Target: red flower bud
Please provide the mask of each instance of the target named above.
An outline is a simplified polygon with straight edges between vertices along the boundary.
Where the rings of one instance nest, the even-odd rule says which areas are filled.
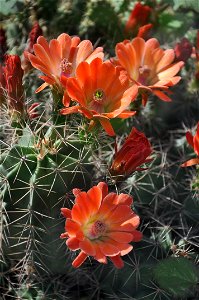
[[[146,39],[148,38],[149,32],[153,26],[153,25],[149,23],[150,24],[147,24],[143,26],[140,27],[138,31],[137,37],[142,37],[140,38]]]
[[[176,57],[176,61],[182,61],[186,62],[191,55],[192,53],[192,46],[188,39],[187,38],[183,38],[180,43],[177,43],[174,49]]]
[[[188,144],[192,147],[194,151],[197,156],[197,157],[185,162],[185,163],[180,166],[185,167],[196,165],[199,165],[199,121],[197,125],[196,134],[193,136],[190,131],[186,132],[186,137]]]
[[[126,24],[125,28],[125,32],[128,33],[132,33],[133,31],[134,35],[139,26],[143,26],[143,25],[147,24],[150,14],[152,9],[148,6],[146,5],[142,5],[139,1],[135,6],[131,13],[129,18]]]
[[[29,53],[33,54],[34,52],[33,45],[37,42],[37,38],[43,33],[41,28],[38,23],[37,21],[32,28],[32,29],[29,34],[28,43],[26,48],[24,52],[24,57],[22,63],[23,68],[25,72],[27,72],[32,69],[32,66],[30,62],[29,63],[28,55]]]
[[[21,61],[19,56],[17,55],[6,55],[5,58],[5,62],[4,73],[6,85],[6,90],[8,98],[8,102],[9,108],[10,108],[17,111],[21,113],[23,112],[24,105],[23,100],[23,92],[24,92],[22,84],[23,72],[22,68],[21,67]]]
[[[140,132],[135,128],[133,128],[130,134],[119,151],[115,153],[115,157],[113,161],[110,169],[110,173],[114,176],[122,175],[127,176],[128,176],[133,172],[140,169],[137,168],[144,163],[148,162],[152,159],[147,159],[149,155],[150,155],[152,151],[151,146],[148,140],[145,135],[141,132]]]

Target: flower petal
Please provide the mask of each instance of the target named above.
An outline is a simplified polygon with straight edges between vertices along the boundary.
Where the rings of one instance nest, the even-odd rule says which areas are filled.
[[[74,261],[73,260],[73,264],[72,262],[73,267],[78,268],[80,265],[81,267],[81,264],[86,260],[87,256],[88,255],[83,252],[83,251],[81,251]]]
[[[118,255],[110,257],[111,261],[112,261],[116,268],[120,269],[124,267],[124,263],[120,256],[121,255]]]

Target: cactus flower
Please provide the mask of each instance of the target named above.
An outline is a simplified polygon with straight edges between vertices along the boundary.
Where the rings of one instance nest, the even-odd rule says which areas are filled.
[[[116,117],[121,118],[126,118],[135,114],[135,112],[127,110],[129,105],[137,97],[137,86],[135,85],[129,88],[129,78],[121,71],[119,67],[115,67],[110,61],[103,62],[100,58],[95,58],[90,64],[87,62],[83,62],[77,67],[76,78],[69,78],[67,82],[67,90],[69,95],[74,101],[78,102],[78,105],[70,107],[64,108],[61,110],[61,114],[65,115],[79,112],[85,115],[91,121],[90,125],[94,126],[93,123],[99,121],[107,133],[111,136],[115,135],[114,131],[109,120]]]
[[[191,147],[192,147],[194,151],[197,156],[198,157],[189,160],[181,165],[183,167],[187,167],[195,165],[198,165],[199,163],[199,122],[198,122],[195,136],[192,135],[189,131],[186,133],[186,137],[187,141]]]
[[[73,267],[77,268],[85,261],[88,256],[93,256],[98,262],[106,264],[108,256],[116,268],[122,268],[124,264],[121,257],[129,253],[134,247],[128,243],[133,242],[141,241],[142,233],[136,230],[139,224],[140,220],[131,208],[133,198],[126,194],[122,194],[118,195],[114,193],[108,193],[108,187],[106,183],[100,182],[97,186],[93,186],[88,192],[82,192],[78,189],[74,189],[73,192],[75,196],[75,203],[72,210],[65,208],[61,208],[62,214],[66,217],[65,232],[61,236],[61,238],[68,238],[66,244],[72,251],[81,250],[79,254],[72,263]]]
[[[5,58],[4,76],[5,78],[5,87],[8,98],[8,103],[9,109],[14,110],[20,113],[22,113],[24,109],[24,91],[22,83],[23,75],[23,71],[21,67],[21,61],[19,56],[17,55],[6,55]]]
[[[180,70],[185,63],[181,61],[174,63],[175,53],[173,49],[169,49],[165,50],[161,49],[158,41],[154,38],[149,39],[145,42],[143,38],[137,37],[132,40],[133,41],[126,40],[116,45],[116,54],[118,59],[118,63],[126,70],[129,76],[133,83],[138,83],[139,91],[142,95],[142,102],[145,106],[148,98],[148,93],[152,93],[159,97],[162,101],[172,101],[163,91],[169,93],[169,87],[174,85],[178,83],[181,78],[180,76],[175,76]]]
[[[134,9],[133,9],[127,22],[125,28],[125,32],[128,33],[133,33],[135,36],[139,27],[147,24],[149,18],[152,10],[148,5],[144,5],[139,2],[137,4],[136,2]]]
[[[124,177],[128,176],[133,172],[137,170],[141,170],[143,169],[139,168],[142,164],[150,161],[152,160],[147,158],[151,153],[152,151],[150,143],[146,137],[143,133],[138,131],[136,128],[132,128],[132,130],[119,151],[117,153],[117,148],[112,164],[110,168],[110,173],[114,176],[123,175]]]
[[[28,57],[33,67],[39,70],[45,74],[45,76],[40,76],[41,79],[45,81],[37,90],[36,92],[40,91],[49,85],[56,86],[61,92],[63,87],[62,83],[67,81],[67,78],[75,76],[77,66],[83,61],[91,62],[94,58],[99,57],[103,59],[104,56],[102,47],[99,47],[94,50],[92,43],[88,40],[84,40],[80,42],[80,38],[76,36],[71,38],[68,34],[63,33],[56,39],[51,40],[49,44],[43,36],[41,36],[37,39],[37,43],[33,47],[34,51],[34,55],[29,53]],[[65,106],[68,106],[70,102],[66,92],[64,96],[64,100]]]

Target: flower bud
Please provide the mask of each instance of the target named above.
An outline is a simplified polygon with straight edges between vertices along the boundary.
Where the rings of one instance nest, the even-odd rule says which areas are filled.
[[[130,134],[127,138],[120,150],[118,152],[116,151],[110,170],[111,175],[115,176],[122,175],[125,177],[130,175],[130,174],[135,171],[140,169],[137,168],[144,163],[148,162],[151,160],[146,158],[150,155],[152,151],[151,146],[148,140],[145,135],[141,132],[140,132],[135,128],[133,128]]]

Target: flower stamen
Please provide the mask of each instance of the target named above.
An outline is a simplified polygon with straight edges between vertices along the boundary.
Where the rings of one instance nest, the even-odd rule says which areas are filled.
[[[96,239],[102,236],[105,232],[107,228],[106,224],[99,220],[98,220],[96,221],[95,221],[89,229],[88,234],[89,239],[94,240],[92,239]]]
[[[62,73],[63,73],[67,76],[69,76],[72,72],[72,63],[69,62],[68,59],[64,58],[64,60],[63,58],[60,64],[60,66]]]

